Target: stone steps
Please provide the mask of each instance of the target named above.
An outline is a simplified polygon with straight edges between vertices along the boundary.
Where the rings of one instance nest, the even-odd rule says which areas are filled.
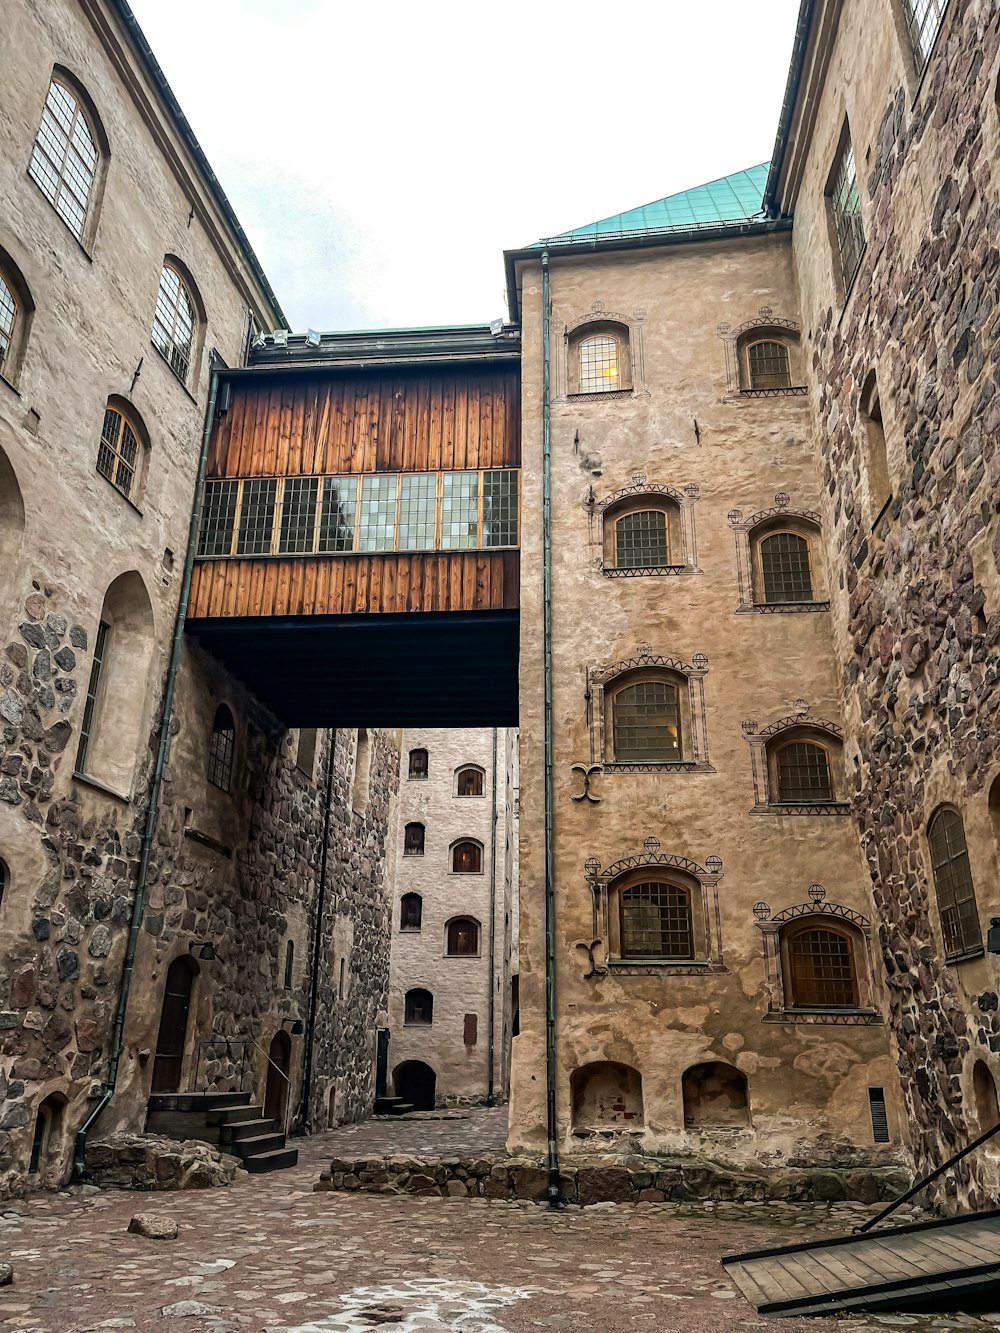
[[[396,1116],[406,1114],[414,1110],[413,1104],[405,1103],[401,1097],[385,1097],[376,1098],[373,1109],[373,1116]]]
[[[151,1098],[148,1105],[147,1130],[180,1140],[195,1139],[218,1145],[221,1150],[240,1158],[247,1172],[262,1173],[295,1165],[298,1159],[297,1149],[288,1148],[285,1135],[274,1118],[264,1117],[262,1105],[251,1105],[251,1093],[212,1095],[181,1094]]]
[[[297,1164],[298,1158],[298,1151],[287,1147],[246,1158],[244,1164],[248,1172],[254,1174],[264,1173],[291,1167]]]

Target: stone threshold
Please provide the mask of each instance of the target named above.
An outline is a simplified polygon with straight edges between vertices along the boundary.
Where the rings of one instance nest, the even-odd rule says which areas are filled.
[[[911,1184],[911,1174],[899,1166],[782,1168],[737,1170],[700,1158],[632,1158],[624,1162],[595,1161],[563,1163],[560,1176],[560,1198],[567,1204],[689,1202],[711,1200],[737,1202],[890,1202]],[[470,1157],[413,1157],[398,1155],[363,1158],[335,1158],[314,1187],[316,1191],[359,1191],[372,1193],[545,1202],[548,1196],[548,1173],[542,1161],[485,1153]]]

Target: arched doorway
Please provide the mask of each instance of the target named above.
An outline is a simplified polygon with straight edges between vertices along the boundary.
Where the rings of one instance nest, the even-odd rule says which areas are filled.
[[[433,1110],[435,1106],[436,1080],[435,1071],[422,1061],[405,1061],[396,1067],[393,1073],[393,1082],[396,1096],[413,1106],[415,1110]]]
[[[280,1129],[284,1129],[289,1087],[289,1077],[291,1061],[291,1041],[287,1032],[281,1029],[275,1033],[270,1044],[264,1104],[264,1117],[275,1121]]]
[[[180,1090],[193,982],[198,971],[197,964],[187,955],[175,959],[168,967],[157,1040],[152,1082],[152,1093],[172,1093]]]

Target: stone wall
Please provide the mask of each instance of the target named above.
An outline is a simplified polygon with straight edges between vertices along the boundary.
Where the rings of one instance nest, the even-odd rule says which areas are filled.
[[[836,648],[851,742],[855,810],[872,886],[900,1077],[918,1168],[931,1168],[982,1129],[973,1098],[973,1064],[979,1059],[1000,1080],[997,960],[982,955],[946,962],[925,834],[934,809],[947,802],[963,814],[982,930],[1000,909],[997,859],[1000,679],[999,392],[997,279],[1000,272],[1000,126],[996,101],[1000,44],[994,4],[952,0],[926,73],[917,74],[905,32],[889,11],[855,0],[845,5],[824,71],[813,132],[793,138],[792,154],[802,182],[780,202],[795,213],[795,254],[810,349],[811,396],[821,449],[825,515],[838,577],[835,593]],[[837,292],[824,188],[847,114],[857,164],[867,247],[856,281],[844,300]],[[875,370],[887,443],[892,503],[874,530],[860,401],[862,388]],[[983,1207],[1000,1186],[997,1159],[980,1153],[963,1163],[942,1188],[960,1201]]]

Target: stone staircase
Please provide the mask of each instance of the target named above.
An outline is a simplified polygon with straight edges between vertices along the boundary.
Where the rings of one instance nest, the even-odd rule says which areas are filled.
[[[147,1108],[147,1132],[160,1134],[180,1140],[196,1139],[215,1144],[223,1151],[240,1158],[248,1173],[263,1173],[294,1166],[298,1159],[298,1150],[287,1146],[286,1137],[276,1120],[264,1118],[263,1107],[250,1104],[251,1093],[224,1094],[171,1094],[150,1096]]]
[[[398,1116],[406,1114],[414,1110],[413,1104],[404,1102],[402,1098],[395,1096],[383,1096],[375,1099],[373,1110],[373,1116]]]

